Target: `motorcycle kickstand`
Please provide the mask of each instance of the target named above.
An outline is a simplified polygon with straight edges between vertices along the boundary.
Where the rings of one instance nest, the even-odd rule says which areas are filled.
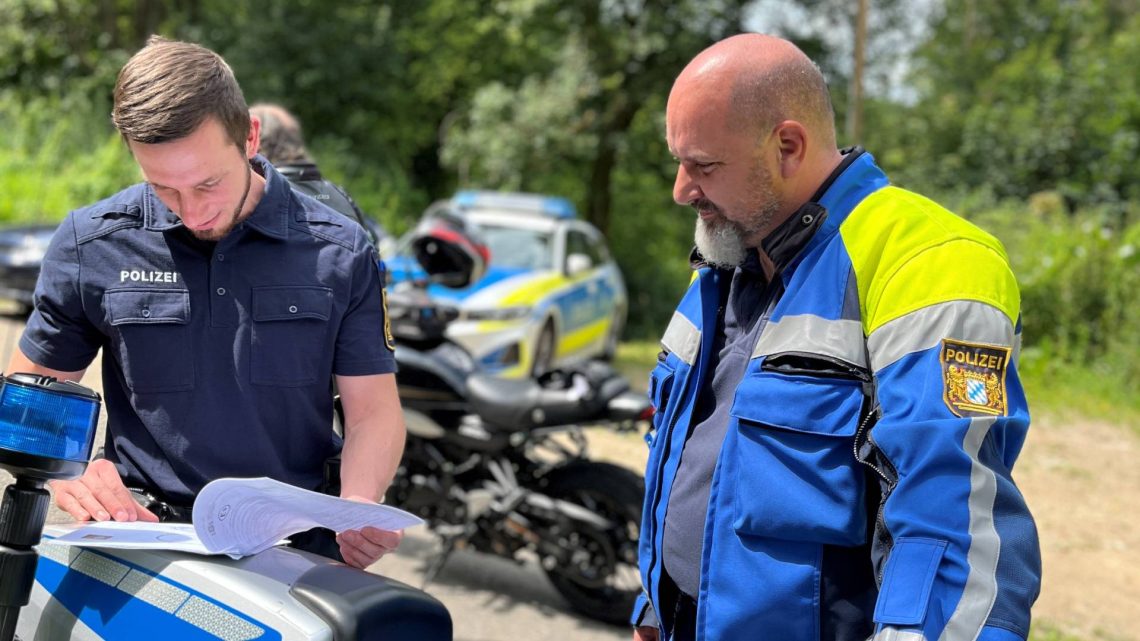
[[[440,533],[441,551],[426,567],[420,589],[425,590],[429,584],[433,582],[460,541],[466,538],[467,528],[460,526],[452,526],[448,531]]]

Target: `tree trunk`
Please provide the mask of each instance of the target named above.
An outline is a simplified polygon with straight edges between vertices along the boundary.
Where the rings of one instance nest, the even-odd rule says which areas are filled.
[[[634,117],[640,108],[640,104],[630,99],[629,92],[631,88],[628,83],[623,83],[622,90],[617,91],[607,110],[602,129],[599,136],[599,150],[592,163],[586,217],[603,235],[608,235],[612,200],[612,174],[617,162],[618,145],[627,133]]]
[[[601,138],[599,151],[592,164],[588,198],[587,220],[596,227],[604,236],[608,235],[612,200],[612,175],[616,162],[616,140],[620,133],[613,131],[605,133]]]
[[[862,110],[863,102],[862,98],[864,65],[867,31],[868,0],[859,0],[855,21],[854,48],[854,58],[850,86],[847,119],[847,144],[853,145],[862,143]]]

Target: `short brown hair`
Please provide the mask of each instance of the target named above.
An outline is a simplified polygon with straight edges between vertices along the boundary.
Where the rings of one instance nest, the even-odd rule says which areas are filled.
[[[159,36],[151,36],[144,47],[131,57],[119,73],[113,96],[112,122],[125,140],[148,144],[167,142],[188,136],[209,117],[216,117],[231,140],[243,151],[250,128],[250,119],[244,96],[228,64],[215,52],[195,44],[169,40]]]

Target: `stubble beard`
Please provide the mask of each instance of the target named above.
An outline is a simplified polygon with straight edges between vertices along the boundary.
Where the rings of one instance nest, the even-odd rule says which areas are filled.
[[[224,227],[206,230],[190,230],[193,235],[200,240],[209,241],[218,241],[231,231],[241,219],[242,212],[250,190],[252,181],[252,168],[247,165],[246,182],[243,193],[238,203],[231,216],[230,220]]]

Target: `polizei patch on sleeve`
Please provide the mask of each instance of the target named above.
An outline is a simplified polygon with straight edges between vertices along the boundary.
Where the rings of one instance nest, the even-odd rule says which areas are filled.
[[[1006,371],[1010,355],[1010,348],[943,339],[941,348],[940,359],[944,385],[944,402],[956,416],[997,416],[1007,414]]]

